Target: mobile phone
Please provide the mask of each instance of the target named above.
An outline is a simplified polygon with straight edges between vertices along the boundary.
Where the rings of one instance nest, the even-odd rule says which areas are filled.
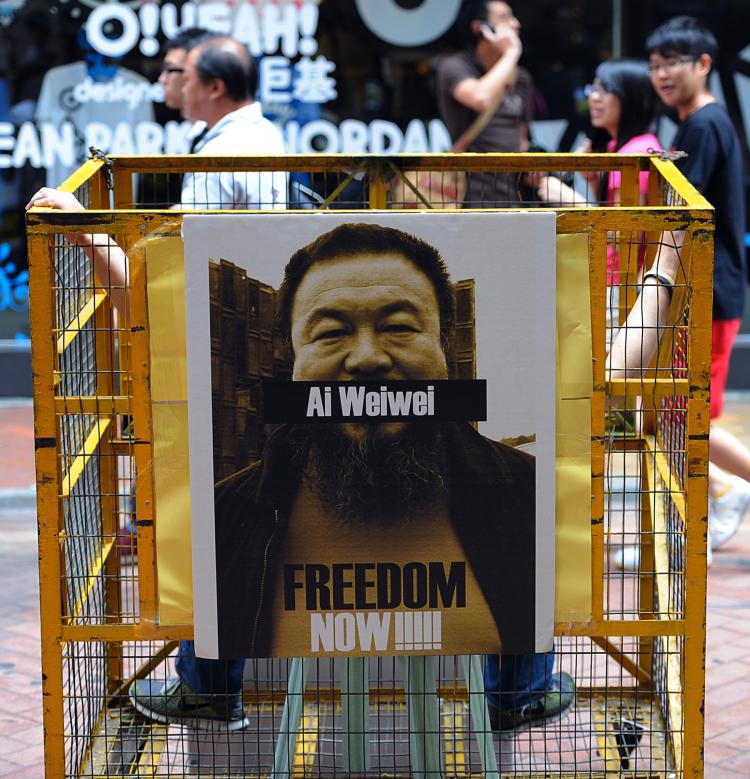
[[[484,29],[491,34],[495,34],[496,30],[490,23],[485,21],[486,22],[481,22],[480,27]]]

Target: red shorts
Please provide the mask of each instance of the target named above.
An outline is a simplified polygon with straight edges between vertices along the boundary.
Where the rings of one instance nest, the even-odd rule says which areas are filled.
[[[713,320],[712,325],[712,359],[710,375],[710,418],[714,419],[720,417],[723,409],[724,392],[728,374],[730,357],[733,345],[741,324],[740,318],[729,320]]]

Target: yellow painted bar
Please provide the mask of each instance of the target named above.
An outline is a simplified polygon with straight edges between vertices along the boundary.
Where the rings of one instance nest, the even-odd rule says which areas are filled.
[[[598,752],[604,763],[605,772],[619,772],[621,767],[618,745],[613,729],[609,726],[608,717],[608,711],[605,709],[604,711],[594,710],[592,719],[596,736],[596,740]]]
[[[105,642],[126,641],[169,641],[192,640],[194,634],[193,625],[161,627],[157,624],[149,624],[144,622],[141,614],[142,623],[138,624],[75,625],[66,624],[61,626],[61,636],[64,641],[101,641]]]
[[[687,520],[687,515],[685,495],[675,473],[672,472],[666,457],[654,440],[652,436],[646,436],[646,443],[653,455],[658,472],[665,486],[665,492],[667,492],[673,502],[678,513],[685,523]]]
[[[655,610],[655,584],[652,572],[656,571],[654,541],[654,522],[649,491],[647,459],[652,456],[645,442],[641,439],[638,450],[641,479],[640,488],[640,509],[639,544],[640,548],[641,572],[638,582],[639,610],[639,618],[653,618]],[[653,638],[641,638],[638,643],[639,666],[653,675],[654,642]]]
[[[146,678],[155,668],[173,652],[178,648],[178,641],[167,641],[162,648],[153,653],[149,659],[127,678],[123,680],[120,686],[114,691],[111,694],[113,698],[123,695],[127,692],[132,682],[136,679]]]
[[[685,618],[687,625],[684,649],[684,672],[683,705],[685,734],[684,763],[685,776],[699,779],[703,776],[705,657],[707,580],[707,533],[708,471],[710,411],[709,400],[711,340],[713,245],[713,230],[696,228],[692,234],[690,278],[692,288],[704,290],[705,294],[693,295],[691,302],[691,337],[688,354],[688,375],[693,389],[687,411],[686,560],[686,599]]]
[[[319,727],[318,704],[305,704],[301,725],[298,735],[291,773],[292,778],[311,775],[317,752]]]
[[[392,164],[402,170],[418,170],[429,171],[456,170],[495,172],[521,172],[531,170],[556,171],[578,171],[641,170],[645,155],[606,153],[575,154],[565,153],[493,153],[423,154],[417,155],[405,153],[392,155],[364,154],[353,156],[346,154],[308,154],[268,156],[256,155],[240,155],[228,157],[201,155],[114,155],[110,158],[116,171],[139,173],[182,173],[192,171],[262,172],[269,171],[349,172],[354,168]]]
[[[150,624],[143,620],[138,624],[85,625],[62,625],[62,635],[65,640],[94,641],[158,641],[186,640],[194,638],[192,625],[162,627],[157,624]],[[603,637],[630,637],[671,635],[680,636],[685,635],[685,622],[681,620],[640,619],[642,620],[593,620],[589,622],[573,623],[555,623],[555,636]]]
[[[80,761],[78,779],[81,779],[91,773],[99,773],[102,769],[97,766],[94,766],[95,754],[99,746],[102,732],[106,733],[106,727],[107,711],[104,707],[99,714],[96,722],[91,729],[93,736],[84,753]]]
[[[104,164],[94,177],[89,181],[89,205],[91,209],[109,209],[111,206],[111,201],[106,172],[106,167]]]
[[[370,209],[381,209],[386,208],[387,204],[386,195],[386,184],[384,180],[380,179],[370,181]]]
[[[113,416],[119,414],[129,414],[132,410],[132,401],[130,397],[121,395],[110,395],[103,394],[90,396],[55,396],[54,400],[56,415],[70,414],[108,416]]]
[[[696,769],[700,769],[698,774],[692,773],[696,778],[703,775],[702,759],[697,763],[688,763],[685,756],[685,751],[696,734],[690,730],[685,721],[685,688],[683,682],[683,669],[685,662],[684,654],[680,650],[676,637],[670,636],[665,639],[667,647],[666,659],[668,696],[671,727],[671,743],[675,764],[684,767],[687,776]],[[698,743],[702,754],[703,748],[703,734],[701,729]]]
[[[63,478],[61,492],[62,497],[66,497],[70,496],[72,490],[90,458],[95,453],[100,441],[111,422],[111,418],[101,417],[97,419],[88,435],[81,452],[76,456],[71,465],[68,472]]]
[[[555,779],[612,779],[613,774],[600,772],[555,771],[554,775]],[[628,779],[664,779],[672,776],[674,772],[666,772],[660,771],[656,773],[647,772],[627,773]],[[523,779],[550,779],[550,774],[534,772],[530,773],[523,772]],[[91,774],[87,773],[84,779],[112,779],[112,774],[97,773]],[[241,774],[242,779],[268,779],[268,774],[248,773]],[[217,779],[216,774],[190,774],[191,779]],[[467,774],[463,775],[468,779],[486,779],[485,773]],[[359,779],[382,779],[383,774],[359,775]],[[499,774],[501,779],[515,779],[519,774],[503,772]],[[238,774],[228,774],[233,779],[240,779]]]
[[[122,169],[119,165],[114,164],[113,169],[114,199],[114,209],[117,210],[124,208],[132,208],[134,204],[133,185],[133,170]]]
[[[579,232],[595,223],[614,229],[623,224],[630,229],[643,223],[654,229],[677,229],[676,223],[686,229],[693,224],[712,224],[712,211],[695,209],[685,205],[665,205],[661,206],[605,207],[557,208],[557,233]],[[167,224],[177,222],[186,214],[209,213],[205,211],[154,208],[146,210],[128,209],[114,210],[94,208],[72,211],[34,207],[27,213],[29,233],[59,233],[65,227],[65,233],[74,232],[114,233],[119,229],[112,225],[123,225],[130,228],[137,223],[148,225],[158,219]],[[214,209],[210,214],[230,214],[257,213],[257,210],[230,209]],[[300,211],[281,210],[263,211],[267,215],[300,214]],[[361,209],[339,209],[342,214],[362,214]],[[518,208],[492,208],[494,212],[517,212]],[[455,213],[455,209],[435,207],[432,211]],[[481,208],[468,208],[462,210],[472,213],[487,212]]]
[[[659,490],[660,480],[655,477],[657,473],[652,458],[647,456],[645,460],[654,531],[654,551],[656,588],[658,595],[658,605],[660,614],[672,614],[673,610],[670,601],[669,577],[670,573],[664,491]],[[666,692],[669,703],[668,729],[671,735],[671,745],[677,767],[683,765],[683,752],[685,729],[683,718],[683,690],[680,651],[674,636],[664,639],[667,647],[664,662],[666,668],[667,688]]]
[[[652,682],[650,674],[646,672],[625,653],[621,649],[605,638],[597,636],[593,636],[591,641],[602,649],[613,659],[638,680],[642,685],[648,685]]]
[[[640,165],[630,165],[623,166],[621,177],[620,196],[620,206],[638,206],[640,199],[639,177],[640,171]]]
[[[465,716],[464,703],[457,701],[443,701],[441,715],[443,742],[443,749],[445,764],[445,775],[449,777],[468,776],[468,764],[466,750],[466,744],[462,734],[468,731],[467,724],[464,720]]]
[[[606,314],[606,273],[607,231],[595,229],[590,233],[589,244],[592,350],[593,374],[593,391],[591,401],[591,485],[592,494],[591,515],[591,540],[592,614],[595,619],[602,619],[604,606],[604,482],[605,460],[605,399],[604,392],[606,349],[605,342]]]
[[[606,230],[635,230],[640,229],[664,231],[712,225],[713,219],[712,211],[694,209],[688,206],[671,206],[645,207],[611,207],[557,209],[557,233],[588,232],[595,225]],[[130,209],[116,211],[91,209],[84,211],[68,211],[34,208],[27,213],[28,234],[87,233],[109,234],[138,231],[142,234],[150,232],[165,224],[178,223],[185,214],[197,213],[192,211],[155,209],[142,211]],[[227,210],[214,210],[212,214],[258,213],[256,211]],[[340,209],[341,214],[362,214],[361,210]],[[269,215],[283,215],[291,212],[285,210],[263,212]],[[434,208],[434,212],[456,212],[452,209]],[[519,209],[495,209],[501,212],[513,212]],[[485,209],[464,209],[468,212],[481,212]]]
[[[160,726],[154,723],[151,729],[150,736],[146,742],[146,746],[139,760],[135,775],[139,777],[157,777],[159,774],[159,765],[162,753],[166,748],[168,741],[168,736],[169,730],[168,726]]]
[[[637,265],[640,230],[623,230],[610,233],[610,241],[618,241],[619,245],[611,248],[619,254],[619,305],[618,320],[621,325],[636,299],[638,290],[637,281],[638,270]],[[622,171],[620,195],[621,206],[640,206],[640,172],[636,169],[631,167]]]
[[[65,779],[65,758],[62,650],[60,638],[62,615],[62,591],[63,573],[58,537],[61,518],[59,495],[60,479],[57,454],[59,444],[54,403],[54,371],[56,352],[53,331],[55,324],[54,299],[54,275],[49,238],[36,236],[28,239],[30,277],[32,369],[34,396],[34,426],[37,479],[37,508],[39,559],[42,685],[44,729],[45,771],[47,779]]]
[[[102,569],[110,555],[115,543],[115,539],[111,539],[104,544],[100,553],[97,557],[87,577],[87,583],[78,600],[69,619],[73,621],[77,620],[80,616],[91,592],[99,579]]]
[[[675,619],[679,618],[672,608],[670,596],[670,575],[666,512],[664,508],[666,501],[666,494],[669,488],[665,482],[657,480],[654,462],[655,458],[652,453],[648,453],[644,459],[646,468],[646,484],[650,505],[654,536],[654,576],[658,598],[658,612],[659,616]]]
[[[66,326],[57,340],[57,351],[58,355],[62,354],[65,349],[70,345],[85,325],[91,318],[97,309],[107,297],[107,293],[103,290],[97,290],[70,323]]]
[[[646,442],[650,450],[644,456],[646,481],[654,534],[653,548],[654,552],[654,576],[658,598],[660,614],[674,619],[675,613],[670,597],[670,577],[684,575],[682,572],[670,571],[670,560],[667,535],[668,531],[665,508],[667,494],[673,495],[672,484],[674,477],[669,468],[664,465],[666,460],[653,439],[647,437]],[[686,731],[683,715],[683,700],[684,690],[682,669],[684,660],[674,635],[664,639],[666,644],[666,655],[664,662],[666,667],[667,695],[669,702],[669,732],[671,736],[671,745],[676,765],[685,765],[683,759]]]
[[[608,686],[582,686],[576,688],[576,697],[589,703],[592,696],[605,696],[608,692],[617,691],[627,702],[633,702],[634,698],[643,698],[643,691],[635,688],[631,685],[625,686],[612,685]],[[286,687],[281,686],[243,691],[243,701],[246,706],[283,705],[286,697]],[[386,687],[370,687],[368,695],[371,706],[390,705],[394,708],[403,706],[406,701],[406,694],[403,687],[395,686]],[[303,695],[303,701],[333,704],[340,703],[342,697],[339,689],[331,686],[321,687],[308,687]],[[436,689],[437,697],[447,702],[467,703],[470,697],[464,685],[438,685]]]
[[[649,396],[659,399],[666,397],[679,396],[688,396],[690,391],[689,381],[685,379],[663,378],[630,378],[619,380],[607,380],[605,384],[607,397],[626,397]]]
[[[153,445],[150,382],[149,338],[146,287],[145,251],[142,245],[135,247],[135,243],[141,236],[140,231],[129,235],[130,242],[134,247],[129,254],[130,274],[131,375],[132,379],[135,467],[138,492],[137,538],[139,562],[138,575],[139,584],[138,591],[140,620],[146,625],[155,625],[158,619],[157,574],[155,551],[153,465]]]
[[[116,419],[106,435],[102,436],[99,447],[99,478],[102,538],[119,539],[119,507],[118,460],[112,441]],[[108,298],[96,311],[94,320],[96,357],[96,394],[103,396],[113,396],[115,383],[116,345],[114,336],[115,317]],[[119,559],[110,553],[115,542],[111,541],[106,554],[102,554],[105,614],[107,620],[121,620],[122,597],[119,576]],[[108,694],[118,687],[125,672],[122,643],[106,644],[106,685]],[[92,572],[91,577],[93,583],[96,577]]]
[[[85,162],[61,184],[57,188],[63,191],[73,193],[86,182],[91,182],[92,180],[104,165],[103,161],[99,159],[90,159]]]
[[[713,211],[713,207],[706,199],[687,179],[674,164],[655,158],[651,158],[651,165],[663,179],[685,199],[687,207],[694,209],[707,209]]]

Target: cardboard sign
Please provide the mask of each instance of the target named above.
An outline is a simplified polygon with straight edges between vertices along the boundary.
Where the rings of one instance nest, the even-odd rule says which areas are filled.
[[[551,647],[554,597],[555,416],[555,214],[492,213],[368,214],[262,214],[186,216],[184,220],[189,440],[196,650],[203,657],[332,656],[546,651]],[[309,403],[326,413],[325,387],[349,397],[346,420],[299,417],[297,387],[283,395],[292,404],[286,421],[271,424],[264,414],[269,381],[298,382]],[[434,388],[451,379],[484,388],[484,397],[458,400],[447,417],[436,412],[446,396]]]

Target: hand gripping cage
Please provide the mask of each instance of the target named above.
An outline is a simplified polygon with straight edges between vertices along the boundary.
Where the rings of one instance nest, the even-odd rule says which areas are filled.
[[[468,155],[245,157],[96,157],[63,184],[89,209],[79,212],[32,210],[28,217],[39,534],[46,771],[48,777],[416,775],[538,777],[701,777],[702,770],[706,574],[707,478],[713,217],[711,208],[668,161],[652,155]],[[518,202],[477,202],[473,207],[555,208],[558,234],[587,234],[592,335],[591,458],[591,620],[556,623],[556,669],[569,672],[577,682],[575,705],[558,721],[496,736],[472,714],[473,700],[483,696],[480,665],[451,656],[405,669],[392,660],[354,661],[251,661],[246,672],[244,699],[251,725],[239,735],[208,734],[147,721],[131,709],[126,691],[134,678],[164,679],[172,674],[176,641],[192,637],[192,625],[160,626],[156,569],[149,332],[142,237],[159,229],[176,236],[184,212],[167,210],[179,196],[181,176],[199,170],[246,177],[283,170],[293,173],[294,207],[320,209],[459,208],[466,175],[517,177]],[[638,254],[649,266],[666,234],[685,230],[675,288],[658,353],[648,366],[624,379],[609,380],[605,372],[606,347],[638,295]],[[67,238],[77,233],[110,235],[129,256],[128,317],[116,316],[85,252]],[[618,202],[542,203],[531,181],[538,175],[607,174],[620,171]],[[618,299],[608,321],[607,249],[619,253]],[[412,716],[421,702],[438,702],[429,730]],[[614,563],[621,549],[640,551],[625,571]],[[639,174],[649,172],[648,200],[639,203]]]

